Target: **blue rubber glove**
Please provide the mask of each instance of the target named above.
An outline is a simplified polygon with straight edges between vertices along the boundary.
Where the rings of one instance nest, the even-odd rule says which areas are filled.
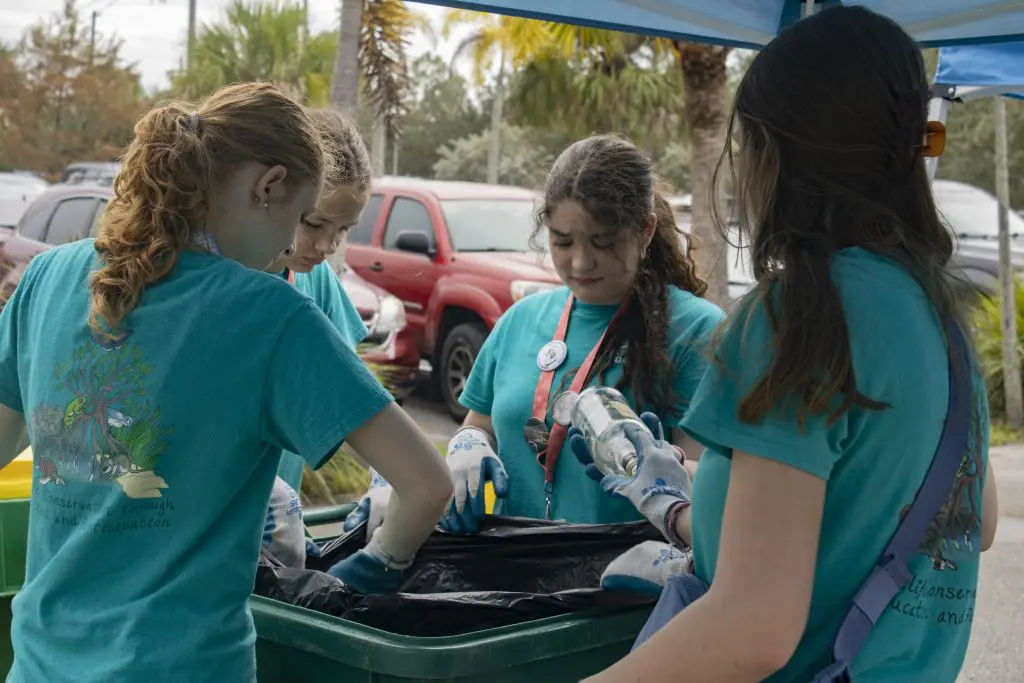
[[[366,522],[366,538],[370,539],[383,522],[389,504],[392,488],[388,482],[378,473],[370,468],[371,480],[368,488],[358,505],[346,518],[343,524],[343,531],[348,532]]]
[[[459,430],[449,443],[446,460],[452,473],[454,484],[454,493],[447,510],[440,523],[441,529],[456,534],[474,534],[478,532],[480,519],[486,515],[485,494],[485,482],[491,481],[497,498],[505,498],[509,491],[509,477],[494,449],[490,435],[478,428],[468,427]]]
[[[401,585],[405,571],[412,565],[412,560],[398,561],[388,555],[379,545],[379,535],[375,534],[364,548],[331,567],[327,572],[339,579],[357,593],[368,595],[395,593]]]
[[[630,549],[611,562],[602,575],[600,584],[603,589],[638,592],[653,595],[660,595],[669,578],[676,575],[691,572],[692,550],[683,551],[667,543],[656,541],[647,541]]]
[[[637,456],[637,471],[632,478],[619,475],[603,475],[595,464],[584,439],[577,429],[571,428],[568,433],[569,447],[584,467],[588,476],[598,481],[609,494],[630,500],[641,514],[667,537],[668,512],[678,503],[691,501],[692,483],[689,474],[680,461],[680,451],[674,446],[664,441],[662,426],[659,419],[651,413],[645,412],[640,417],[647,429],[641,429],[632,424],[626,427],[625,434],[633,446]]]

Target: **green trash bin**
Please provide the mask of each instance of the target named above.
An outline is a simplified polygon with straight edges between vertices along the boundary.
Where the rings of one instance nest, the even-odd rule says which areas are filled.
[[[397,635],[335,617],[254,595],[249,599],[257,633],[258,683],[405,683],[413,681],[460,683],[573,683],[603,670],[627,654],[654,606],[611,614],[595,615],[572,614],[455,636],[437,637],[417,637]],[[349,505],[305,513],[306,527],[338,522],[355,507]]]
[[[395,635],[332,616],[252,595],[250,602],[258,636],[257,647],[258,683],[404,683],[415,681],[454,683],[575,683],[604,669],[627,654],[650,613],[652,606],[606,615],[565,615],[463,635],[431,638]]]

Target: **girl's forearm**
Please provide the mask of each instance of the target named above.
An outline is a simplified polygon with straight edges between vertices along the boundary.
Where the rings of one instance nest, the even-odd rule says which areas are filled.
[[[743,613],[736,604],[729,605],[712,590],[684,610],[639,648],[608,669],[584,681],[590,683],[755,683],[766,678],[779,669],[786,662],[770,658],[755,645],[765,624],[772,623],[767,617],[760,626]]]

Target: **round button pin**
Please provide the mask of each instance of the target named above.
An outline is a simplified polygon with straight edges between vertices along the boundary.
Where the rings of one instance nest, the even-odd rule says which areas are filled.
[[[540,350],[537,357],[537,364],[541,371],[552,371],[560,367],[565,360],[567,355],[567,347],[565,343],[559,340],[552,340],[543,346]]]

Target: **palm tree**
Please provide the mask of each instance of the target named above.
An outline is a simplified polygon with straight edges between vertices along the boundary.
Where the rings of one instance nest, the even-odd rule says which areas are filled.
[[[172,90],[190,98],[201,97],[229,83],[249,81],[271,81],[314,104],[326,104],[330,64],[333,60],[334,36],[330,33],[323,33],[303,39],[305,15],[300,5],[281,5],[261,3],[248,4],[238,0],[228,7],[224,23],[204,26],[196,38],[190,69],[172,76]]]
[[[662,43],[652,42],[643,36],[588,30],[582,43],[569,49],[569,59],[565,58],[566,40],[559,35],[553,48],[534,58],[519,72],[510,89],[509,104],[518,123],[540,129],[553,130],[568,138],[577,139],[596,132],[616,132],[626,135],[642,146],[668,136],[669,130],[678,135],[679,113],[683,105],[681,80],[672,54]]]
[[[726,61],[730,48],[721,46],[676,42],[672,43],[678,54],[678,62],[683,76],[685,105],[683,110],[690,138],[691,152],[690,172],[692,201],[692,230],[697,242],[694,255],[698,271],[708,282],[707,299],[723,307],[729,304],[726,242],[715,225],[712,215],[712,202],[719,202],[723,198],[713,195],[712,180],[714,170],[725,144],[727,114],[726,91]]]
[[[559,44],[551,22],[540,21],[462,10],[449,10],[441,33],[446,39],[456,26],[471,26],[475,30],[456,47],[452,62],[467,52],[472,59],[474,75],[477,85],[482,85],[485,74],[497,65],[496,79],[489,130],[490,142],[488,151],[487,182],[494,184],[499,182],[501,143],[501,131],[506,93],[506,79],[510,73],[529,63],[532,59],[542,54],[550,54],[556,51]],[[563,50],[561,56],[567,56]]]
[[[403,0],[340,0],[338,47],[334,64],[331,103],[352,117],[356,115],[361,92],[370,99],[377,121],[371,146],[375,173],[383,173],[385,138],[396,140],[401,136],[401,119],[405,115],[410,85],[409,69],[406,55],[409,37],[414,28],[423,28],[427,22],[422,16],[410,11]]]

